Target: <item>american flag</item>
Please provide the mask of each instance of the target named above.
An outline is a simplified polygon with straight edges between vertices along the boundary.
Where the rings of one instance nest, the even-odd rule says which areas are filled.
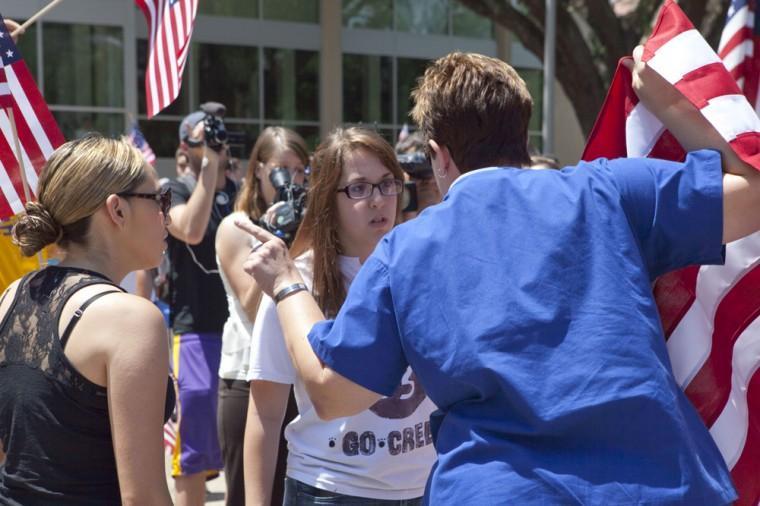
[[[695,266],[660,277],[654,287],[675,377],[701,416],[729,467],[740,497],[738,504],[757,505],[760,497],[760,374],[755,374],[760,362],[760,232],[727,245],[725,266]],[[644,61],[689,99],[743,160],[756,168],[760,168],[760,120],[724,64],[672,0],[666,0],[651,36],[645,45]],[[594,127],[583,155],[584,159],[646,156],[675,160],[682,160],[685,154],[675,139],[639,101],[632,89],[630,71],[619,65],[605,103]]]
[[[19,161],[17,157],[15,142],[7,110],[12,109],[21,149],[21,158],[31,194],[35,193],[39,172],[56,147],[63,143],[64,139],[35,82],[5,26],[1,15],[0,18],[0,220],[6,219],[22,211],[26,201]]]
[[[176,445],[176,422],[171,419],[164,424],[163,431],[163,440],[165,453],[170,456],[174,454]]]
[[[153,165],[156,159],[155,154],[140,130],[137,122],[134,122],[127,137],[130,141],[142,154],[146,162]]]
[[[175,100],[179,94],[186,62],[198,4],[198,0],[134,0],[142,11],[147,21],[149,35],[148,60],[145,82],[147,113],[149,118],[157,114]]]
[[[722,33],[718,49],[718,53],[731,74],[748,99],[750,103],[758,107],[758,87],[760,83],[760,59],[754,56],[760,56],[760,13],[757,9],[756,0],[733,0],[729,8],[726,24]]]

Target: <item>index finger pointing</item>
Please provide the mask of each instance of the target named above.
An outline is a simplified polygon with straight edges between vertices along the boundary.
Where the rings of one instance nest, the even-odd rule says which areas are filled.
[[[277,237],[262,228],[255,225],[248,220],[236,219],[234,222],[237,227],[254,237],[261,242],[264,243],[276,238]]]

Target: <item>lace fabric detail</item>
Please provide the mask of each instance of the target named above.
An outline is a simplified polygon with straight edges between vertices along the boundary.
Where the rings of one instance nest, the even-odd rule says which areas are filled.
[[[106,389],[90,381],[78,372],[64,355],[58,331],[58,326],[61,313],[66,303],[75,292],[89,285],[102,284],[117,286],[108,280],[90,272],[58,267],[48,267],[26,276],[19,284],[4,321],[0,323],[0,367],[11,365],[22,365],[39,370],[48,376],[81,393],[102,396]]]

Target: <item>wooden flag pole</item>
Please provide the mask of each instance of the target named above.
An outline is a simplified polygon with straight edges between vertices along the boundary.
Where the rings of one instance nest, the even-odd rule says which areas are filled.
[[[54,8],[58,4],[63,0],[53,0],[52,2],[44,7],[28,19],[11,33],[12,38],[17,36],[17,35],[22,33],[38,19]]]
[[[14,117],[13,109],[9,107],[5,109],[5,111],[8,117],[15,146],[16,157],[19,165],[19,172],[21,177],[25,202],[32,202],[31,192],[26,173],[21,148]],[[37,257],[39,266],[43,268],[44,262],[41,252],[38,252]]]

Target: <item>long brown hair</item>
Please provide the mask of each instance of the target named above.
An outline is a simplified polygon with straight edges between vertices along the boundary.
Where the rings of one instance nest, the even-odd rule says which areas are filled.
[[[313,248],[314,276],[313,289],[317,303],[328,317],[335,316],[345,300],[346,292],[342,275],[336,258],[341,252],[337,228],[337,190],[347,155],[362,149],[376,157],[398,180],[403,180],[403,173],[398,163],[393,148],[378,134],[373,131],[358,127],[344,128],[337,128],[320,144],[315,152],[309,186],[307,211],[291,248],[291,256],[294,258]],[[397,223],[400,215],[402,200],[400,194],[397,203]]]
[[[278,153],[285,151],[292,151],[306,167],[309,163],[308,149],[304,140],[298,133],[283,127],[267,127],[261,133],[251,151],[246,174],[241,190],[238,195],[234,207],[235,211],[242,211],[254,219],[260,218],[266,210],[269,204],[264,199],[261,193],[259,180],[256,176],[256,171],[260,164],[265,164]]]

